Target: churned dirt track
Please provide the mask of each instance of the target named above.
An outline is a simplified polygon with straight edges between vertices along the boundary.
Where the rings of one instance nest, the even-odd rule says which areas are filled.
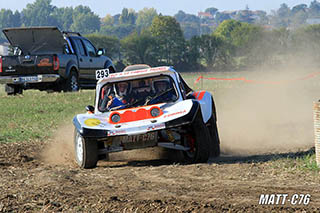
[[[140,157],[134,154],[131,159],[114,156],[111,162],[101,161],[96,169],[82,170],[72,163],[70,156],[60,156],[67,161],[54,164],[44,161],[42,155],[49,143],[32,142],[30,143],[8,144],[0,144],[0,212],[138,212],[266,212],[295,212],[320,212],[320,181],[319,174],[306,175],[298,171],[283,171],[270,167],[269,163],[272,158],[293,158],[313,151],[272,155],[260,155],[248,157],[231,157],[225,156],[215,160],[208,164],[180,165],[151,155],[156,150],[152,149],[143,151],[150,154],[146,157]],[[309,206],[289,204],[264,206],[258,205],[260,194],[270,194],[273,193],[286,193],[290,195],[298,193],[311,194],[311,200]]]

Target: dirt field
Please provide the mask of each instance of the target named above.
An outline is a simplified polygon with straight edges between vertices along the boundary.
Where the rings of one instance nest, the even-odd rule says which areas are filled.
[[[226,156],[213,160],[208,164],[185,165],[177,164],[161,158],[161,150],[153,149],[111,155],[110,162],[99,162],[98,167],[91,170],[81,170],[73,162],[67,151],[55,153],[65,160],[54,163],[46,154],[54,155],[52,145],[53,141],[45,143],[40,142],[0,144],[0,212],[151,212],[264,212],[274,211],[279,212],[320,212],[320,182],[319,174],[310,174],[294,170],[290,172],[272,168],[270,160],[274,158],[293,158],[306,154],[302,152],[273,155],[259,155],[248,157],[230,157]],[[311,194],[311,200],[309,205],[293,205],[288,202],[283,205],[259,205],[260,194],[271,194],[274,193],[285,193],[291,196],[295,194]],[[65,150],[69,150],[66,145]]]

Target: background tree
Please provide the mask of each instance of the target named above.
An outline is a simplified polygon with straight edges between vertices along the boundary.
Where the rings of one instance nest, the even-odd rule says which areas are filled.
[[[201,33],[201,22],[200,18],[196,16],[191,14],[187,14],[184,12],[180,10],[177,14],[174,15],[174,17],[179,23],[183,32],[185,39],[189,40],[190,39],[194,36],[202,34]]]
[[[305,23],[308,17],[307,7],[309,7],[305,4],[300,4],[295,6],[294,6],[291,11],[291,26],[295,27],[296,28]]]
[[[92,34],[88,34],[84,36],[89,39],[94,45],[97,48],[104,48],[106,51],[105,55],[106,55],[112,59],[113,60],[118,59],[119,57],[120,46],[120,42],[118,38],[113,36],[109,36],[103,35],[96,33]]]
[[[24,26],[39,26],[56,25],[58,21],[54,18],[53,14],[55,7],[51,4],[51,0],[36,0],[35,2],[31,4],[27,4],[26,8],[22,10],[23,17],[22,22]]]
[[[93,13],[89,7],[80,5],[75,8],[73,12],[73,22],[70,28],[73,31],[77,31],[85,34],[97,32],[100,30],[100,20],[99,16]]]
[[[240,12],[239,10],[235,17],[235,19],[241,22],[252,23],[254,22],[254,18],[252,18],[253,13],[251,12],[253,11],[247,10],[241,10]]]
[[[127,8],[123,8],[122,12],[119,19],[120,23],[121,24],[125,24],[134,25],[136,21],[137,15],[133,9],[129,9],[129,11]]]
[[[208,8],[204,11],[207,13],[212,14],[210,15],[214,16],[218,10],[217,8],[211,7],[212,8]]]
[[[56,24],[59,28],[63,30],[68,31],[70,30],[71,26],[73,23],[73,8],[71,7],[65,7],[61,8],[55,8],[52,14],[52,17],[56,20]]]
[[[193,36],[191,39],[186,41],[186,51],[184,55],[183,54],[183,59],[184,65],[183,70],[191,71],[192,70],[204,70],[204,65],[201,64],[201,60],[199,48],[200,48],[200,41],[199,36]]]
[[[167,16],[158,16],[153,19],[152,24],[150,28],[152,35],[156,38],[157,44],[159,48],[159,53],[161,57],[159,64],[165,63],[169,65],[172,64],[179,64],[181,61],[181,55],[185,50],[185,41],[179,24],[173,17]]]
[[[316,17],[316,18],[320,16],[320,4],[317,0],[313,0],[310,4],[309,9],[309,17]]]
[[[292,33],[292,53],[294,53],[301,61],[305,60],[303,61],[309,60],[309,63],[320,65],[319,61],[320,59],[320,54],[319,50],[320,46],[320,27],[319,23],[314,25],[310,25],[303,28],[301,28],[297,30]]]
[[[101,23],[102,26],[112,26],[114,23],[114,17],[112,15],[108,14],[106,16],[102,18]]]
[[[155,43],[155,38],[151,36],[151,33],[147,31],[142,31],[140,35],[136,32],[133,33],[122,40],[121,41],[121,45],[123,49],[123,53],[125,60],[128,64],[148,64],[152,66],[156,65],[157,63],[157,55]]]
[[[273,12],[273,15],[271,16],[271,20],[270,20],[272,25],[278,28],[281,27],[289,27],[291,22],[290,20],[291,10],[288,6],[288,5],[284,3],[282,4],[281,4],[279,9],[277,11]]]
[[[226,20],[232,19],[230,18],[232,17],[228,14],[221,12],[217,12],[215,18],[216,23],[220,24],[221,23]]]
[[[0,12],[0,29],[1,29],[9,27],[18,27],[21,25],[21,21],[20,14],[17,10],[14,14],[11,10],[1,9]],[[6,40],[5,36],[1,32],[0,41],[1,42],[5,42]]]
[[[261,25],[268,25],[269,23],[269,19],[266,12],[261,10],[256,11],[255,13],[259,18],[254,20],[253,23]]]
[[[227,47],[228,46],[223,38],[215,34],[211,34],[213,35],[201,35],[199,38],[199,47],[200,57],[205,61],[207,69],[211,70],[216,68],[220,69],[226,66],[229,62],[229,58],[228,54]]]
[[[158,15],[156,9],[152,8],[144,8],[138,12],[137,20],[136,21],[137,29],[140,33],[140,31],[147,28],[151,26],[152,22],[153,19]]]
[[[200,23],[188,22],[181,24],[181,28],[183,32],[184,38],[188,40],[190,40],[193,36],[197,36],[200,35],[200,32],[204,34],[209,32],[210,33],[211,29],[207,30],[204,28],[201,29],[201,27]]]
[[[220,36],[230,43],[232,43],[232,33],[236,28],[241,26],[241,22],[234,20],[225,20],[220,24],[214,33],[219,36]]]

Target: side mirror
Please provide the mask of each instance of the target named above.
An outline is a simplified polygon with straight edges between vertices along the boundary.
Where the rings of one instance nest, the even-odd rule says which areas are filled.
[[[93,114],[94,112],[94,107],[92,105],[88,105],[87,107],[86,105],[86,111]]]
[[[104,55],[106,51],[105,50],[104,48],[99,48],[97,52],[98,57],[99,56]]]

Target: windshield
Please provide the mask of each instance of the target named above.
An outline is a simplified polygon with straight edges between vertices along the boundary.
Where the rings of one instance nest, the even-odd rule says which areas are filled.
[[[156,77],[152,77],[140,79],[110,83],[108,83],[102,87],[100,94],[98,107],[101,112],[111,111],[121,109],[136,107],[161,103],[173,102],[178,99],[178,94],[174,83],[171,77],[167,76],[158,76]]]

